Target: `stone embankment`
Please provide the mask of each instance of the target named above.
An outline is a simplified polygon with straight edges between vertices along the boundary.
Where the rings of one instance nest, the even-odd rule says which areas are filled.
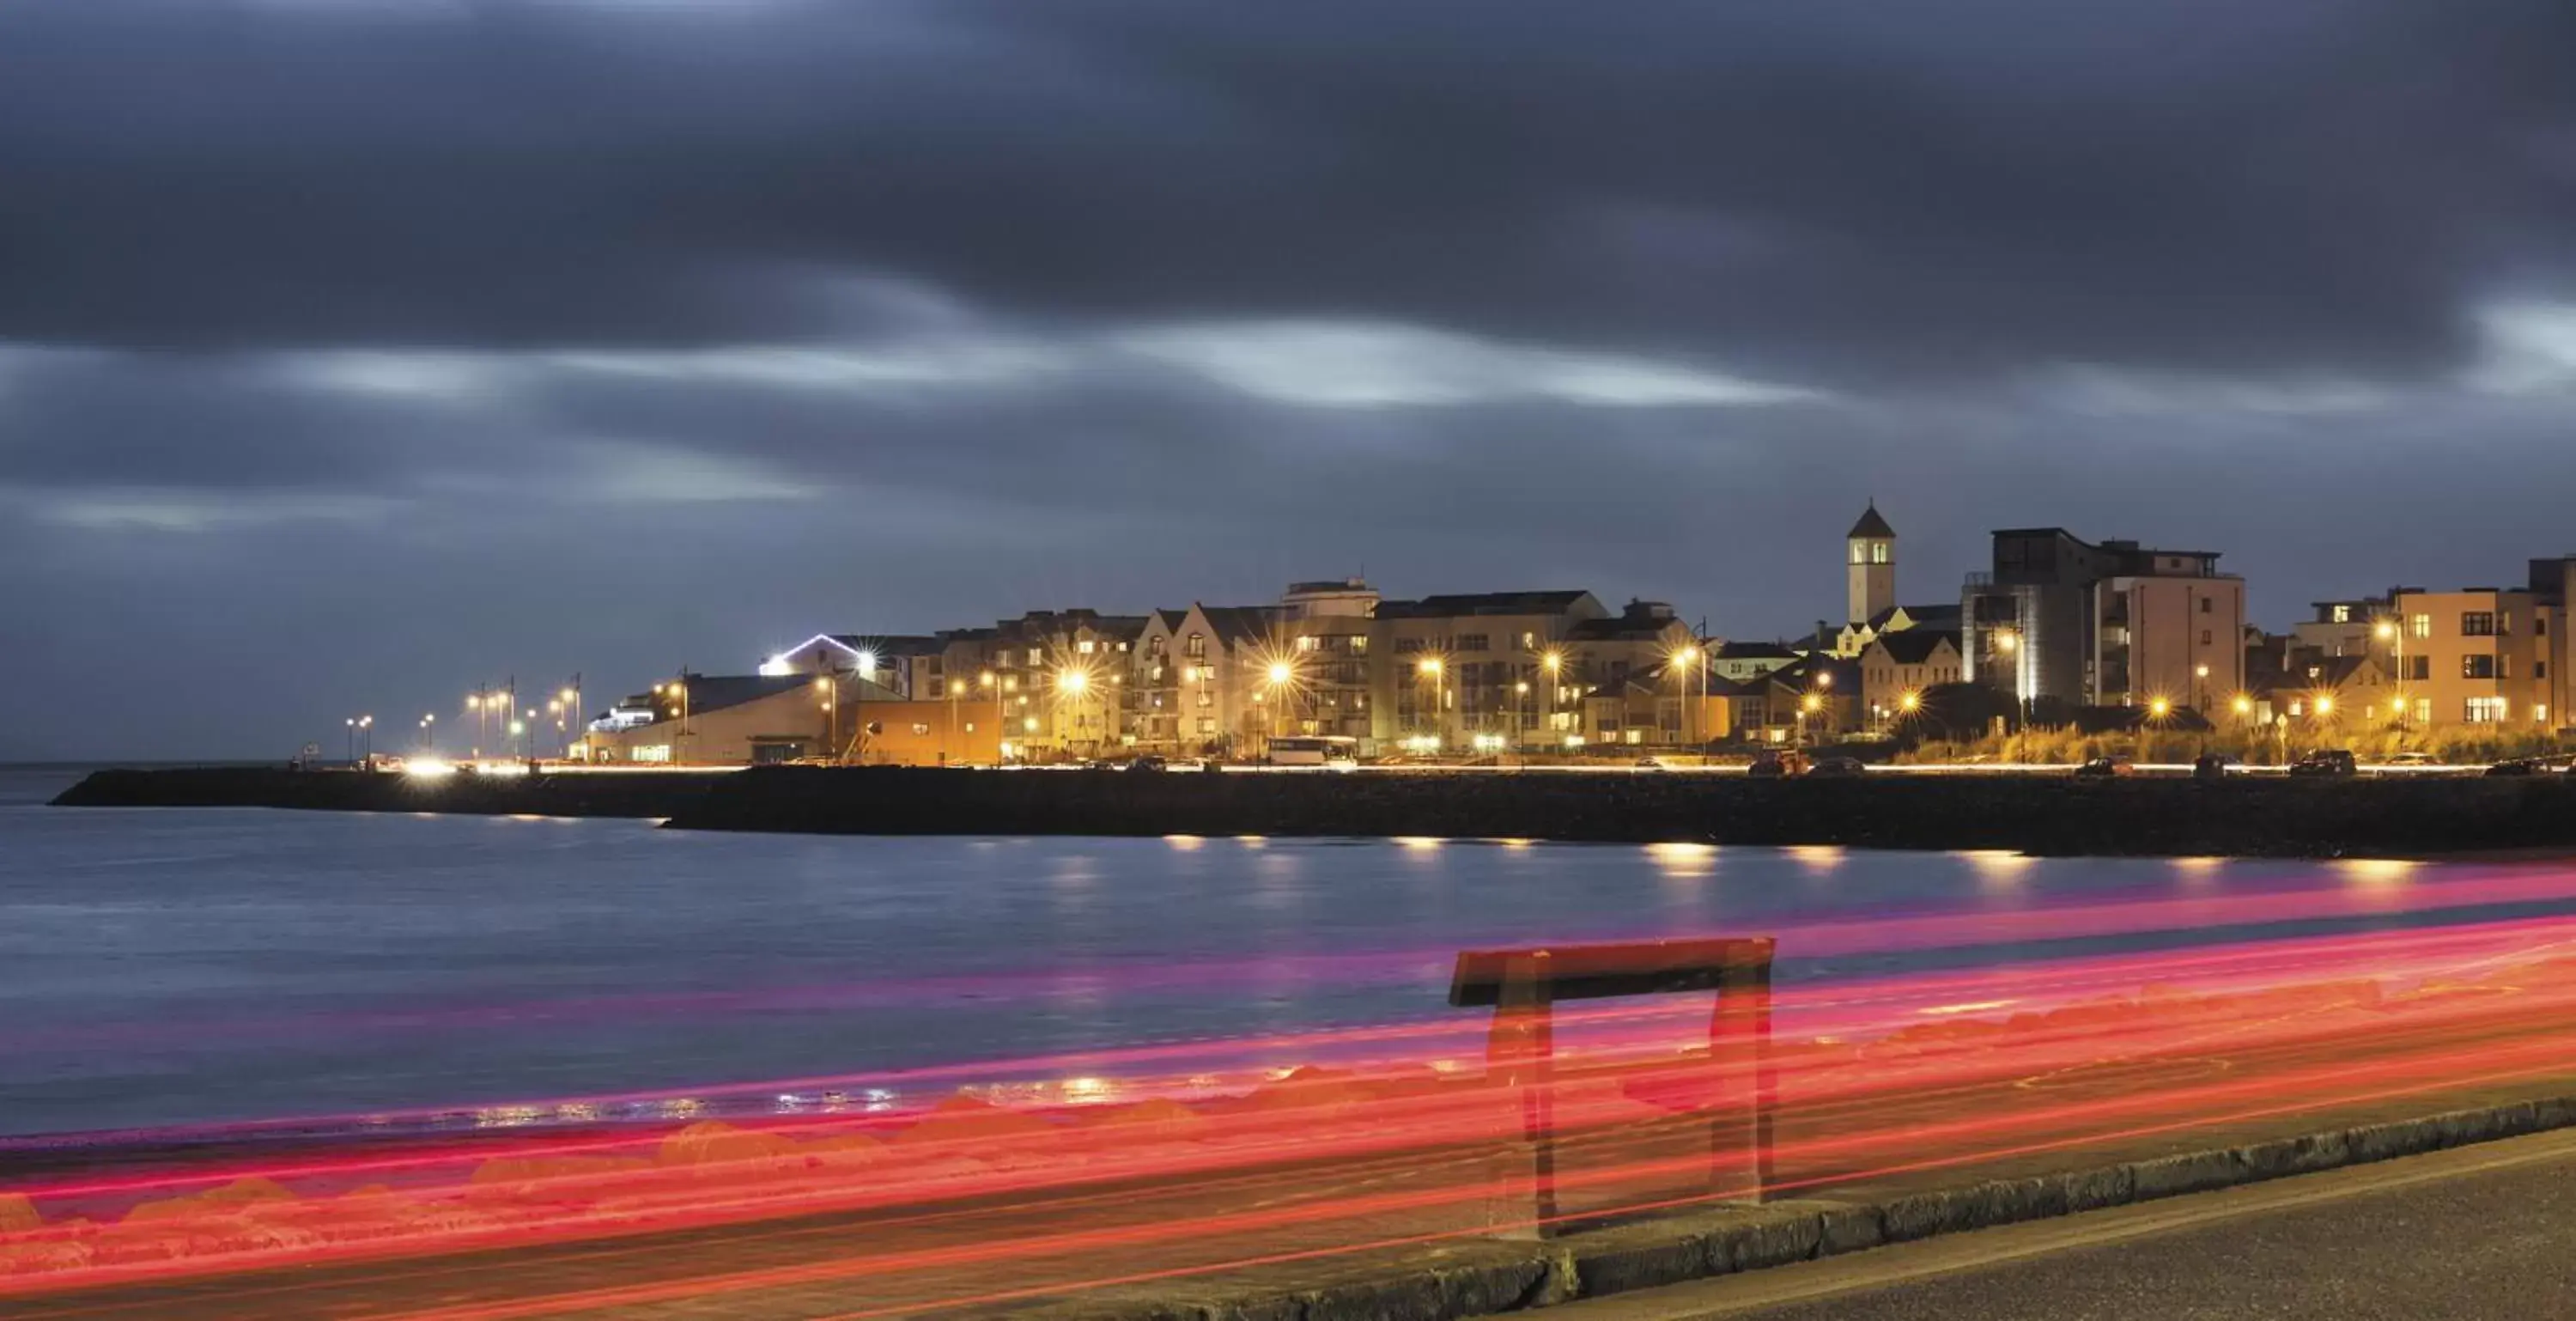
[[[2576,785],[2555,779],[2089,781],[2060,776],[1894,776],[1788,782],[1679,774],[1241,774],[780,769],[733,776],[671,821],[682,828],[881,834],[1404,836],[1927,849],[2012,849],[2044,854],[2414,856],[2481,850],[2576,848]]]
[[[1852,779],[1780,781],[1656,772],[1631,774],[1479,773],[1232,774],[792,768],[719,775],[582,773],[500,778],[241,769],[99,772],[57,802],[93,806],[255,806],[344,810],[665,817],[677,828],[843,834],[1422,837],[2012,850],[2051,855],[2426,856],[2496,850],[2576,850],[2576,784],[2562,777],[2297,780],[2268,778],[2079,780],[2061,775],[1874,775]]]
[[[482,775],[457,773],[434,777],[350,771],[295,771],[282,768],[231,767],[98,771],[54,799],[57,806],[120,807],[261,807],[311,810],[649,818],[668,817],[699,802],[724,775],[687,773]]]

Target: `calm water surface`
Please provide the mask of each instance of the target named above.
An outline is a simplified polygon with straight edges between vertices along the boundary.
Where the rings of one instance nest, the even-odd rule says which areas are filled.
[[[2154,860],[2004,860],[1949,855],[1368,842],[822,838],[672,832],[633,822],[204,810],[47,809],[71,774],[0,770],[0,1135],[530,1099],[823,1075],[1439,1014],[1456,949],[1545,940],[1753,931],[1865,912],[1993,913],[2099,895],[2240,892],[2321,884],[2318,866],[2277,862],[2189,868]],[[1991,948],[1812,960],[1783,949],[1786,980],[2027,953]]]

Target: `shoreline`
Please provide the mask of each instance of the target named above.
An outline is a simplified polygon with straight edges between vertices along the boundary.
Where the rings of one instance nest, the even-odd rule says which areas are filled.
[[[2551,778],[2091,780],[2049,775],[1901,776],[1783,781],[1667,774],[1573,776],[1374,773],[1359,775],[1225,775],[790,767],[642,776],[571,773],[485,778],[221,768],[98,770],[53,800],[56,806],[208,807],[662,819],[670,828],[806,834],[1156,837],[1170,835],[1827,846],[1889,850],[2005,850],[2041,856],[2214,856],[2529,861],[2576,857],[2576,785]]]

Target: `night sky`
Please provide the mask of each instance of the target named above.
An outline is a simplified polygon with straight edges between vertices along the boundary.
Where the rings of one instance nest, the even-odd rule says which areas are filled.
[[[1842,613],[1839,537],[1871,496],[1900,531],[1900,597],[1952,601],[1994,527],[2038,524],[2222,552],[2274,628],[2321,596],[2519,580],[2523,559],[2576,547],[2576,5],[2563,0],[1960,0],[1547,0],[523,0],[10,0],[0,7],[0,758],[283,756],[365,711],[396,732],[506,674],[539,691],[580,669],[600,700],[687,665],[734,672],[817,630],[912,633],[1061,605],[1119,610],[1271,600],[1289,579],[1364,573],[1388,594],[1562,586],[1671,600],[1723,636],[1772,637]]]

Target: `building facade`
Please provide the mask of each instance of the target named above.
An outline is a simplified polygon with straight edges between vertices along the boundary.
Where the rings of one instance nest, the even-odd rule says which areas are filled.
[[[1991,570],[1970,575],[1961,599],[1962,653],[1967,674],[2025,702],[2051,700],[2077,706],[2147,706],[2159,700],[2204,711],[2225,706],[2244,686],[2245,595],[2242,578],[2219,572],[2217,552],[2152,549],[2129,540],[2090,544],[2057,527],[1996,530]]]

